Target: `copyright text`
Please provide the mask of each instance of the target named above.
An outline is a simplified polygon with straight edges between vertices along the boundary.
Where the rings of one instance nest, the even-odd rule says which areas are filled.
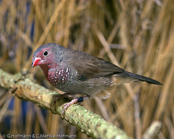
[[[2,137],[5,138],[77,138],[77,136],[76,135],[72,135],[60,134],[55,135],[47,134],[32,134],[28,135],[22,134],[3,134]]]

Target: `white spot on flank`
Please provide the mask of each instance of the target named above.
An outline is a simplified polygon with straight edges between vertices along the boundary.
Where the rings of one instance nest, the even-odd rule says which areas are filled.
[[[64,83],[64,78],[62,78],[62,83]]]

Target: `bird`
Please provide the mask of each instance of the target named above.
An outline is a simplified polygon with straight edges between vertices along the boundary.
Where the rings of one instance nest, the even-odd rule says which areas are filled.
[[[116,65],[101,58],[95,57],[91,55],[81,51],[73,50],[69,48],[64,47],[55,43],[48,43],[40,46],[33,54],[32,67],[40,66],[46,78],[50,84],[59,90],[65,92],[63,96],[70,95],[81,95],[82,97],[75,98],[68,102],[63,105],[63,110],[62,114],[72,105],[78,102],[82,102],[85,99],[93,97],[102,94],[106,90],[112,86],[130,82],[133,81],[139,81],[146,82],[150,84],[162,85],[161,83],[153,79],[140,75],[129,72],[121,68]],[[104,98],[108,96],[107,95],[102,97]]]

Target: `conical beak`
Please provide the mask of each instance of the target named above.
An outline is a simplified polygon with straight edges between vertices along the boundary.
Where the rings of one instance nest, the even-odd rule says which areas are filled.
[[[32,66],[33,67],[37,66],[37,65],[41,64],[41,58],[35,57],[33,57]]]

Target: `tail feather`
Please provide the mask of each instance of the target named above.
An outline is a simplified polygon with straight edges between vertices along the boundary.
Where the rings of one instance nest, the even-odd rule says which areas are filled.
[[[163,85],[161,83],[153,79],[140,75],[139,75],[125,71],[123,71],[127,74],[132,78],[136,80],[142,81],[146,82],[150,84]]]

